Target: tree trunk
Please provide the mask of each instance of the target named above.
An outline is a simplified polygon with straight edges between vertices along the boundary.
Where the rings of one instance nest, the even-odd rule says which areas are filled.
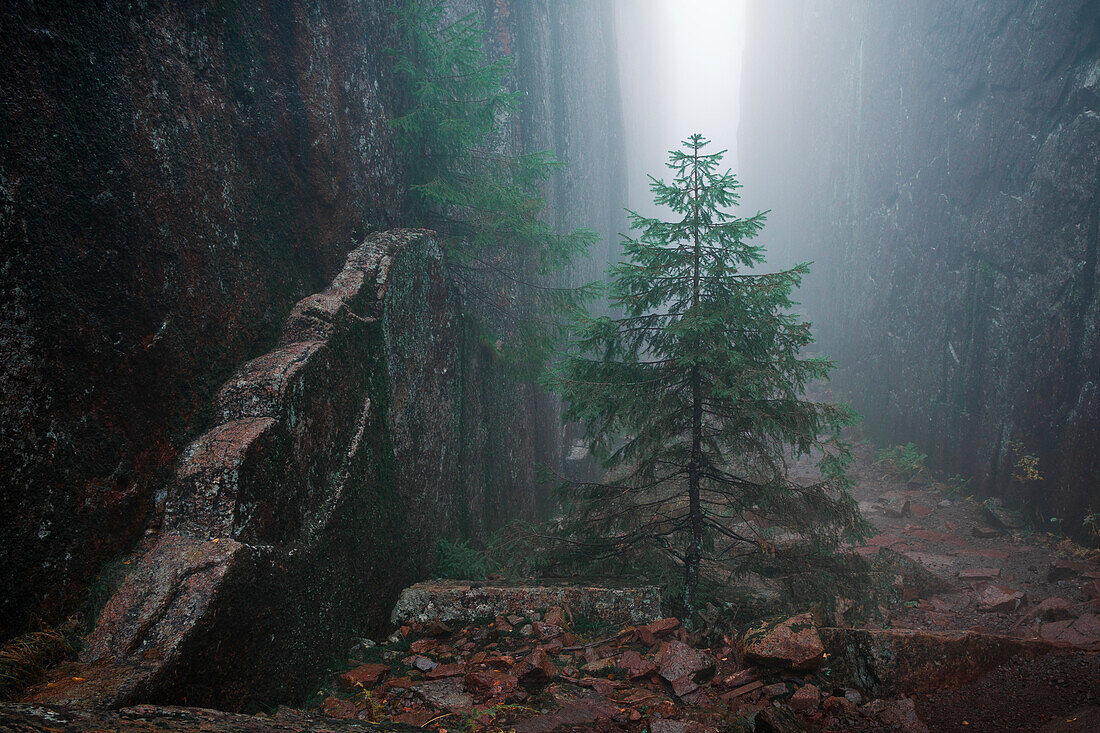
[[[691,454],[688,468],[689,488],[689,521],[691,537],[689,549],[685,557],[685,625],[692,626],[694,616],[702,550],[702,533],[703,527],[700,497],[700,482],[702,467],[701,442],[703,405],[702,400],[701,378],[698,365],[693,363],[691,374],[691,395],[692,403]],[[693,311],[698,309],[700,298],[700,267],[701,251],[699,211],[699,196],[698,143],[695,147],[694,192],[695,221],[693,227],[694,244],[693,263]],[[700,344],[692,343],[694,357],[698,356]]]

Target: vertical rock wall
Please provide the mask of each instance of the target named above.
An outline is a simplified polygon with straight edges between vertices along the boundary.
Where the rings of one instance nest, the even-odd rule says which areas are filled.
[[[1100,299],[1097,295],[1100,186],[1100,4],[1086,0],[936,0],[921,3],[833,0],[805,0],[787,3],[756,2],[750,7],[739,147],[747,205],[773,210],[763,238],[775,263],[815,261],[800,298],[824,350],[841,363],[835,382],[865,416],[871,437],[881,445],[911,440],[931,455],[937,468],[974,477],[976,489],[1024,503],[1038,522],[1057,517],[1078,532],[1083,514],[1100,509]],[[1020,456],[1037,455],[1042,481],[1014,479]]]
[[[182,446],[209,423],[214,390],[239,363],[270,346],[292,303],[330,280],[364,232],[398,213],[403,190],[386,117],[398,94],[383,50],[395,42],[389,2],[65,3],[16,1],[0,9],[0,51],[6,63],[0,86],[0,442],[0,566],[0,634],[9,635],[38,620],[55,621],[78,608],[101,565],[139,537]]]
[[[293,303],[330,280],[365,233],[400,219],[404,193],[400,162],[387,122],[404,103],[386,51],[397,43],[393,1],[352,3],[279,1],[252,3],[13,3],[0,10],[1,46],[9,71],[0,82],[0,348],[0,565],[0,638],[79,610],[103,562],[123,556],[158,519],[184,446],[238,408],[231,388],[217,389],[240,364],[273,348]],[[533,488],[535,464],[560,461],[560,429],[555,401],[506,377],[468,328],[393,315],[382,338],[392,373],[418,366],[419,348],[443,329],[454,329],[448,376],[457,371],[459,387],[442,395],[427,381],[412,380],[391,399],[418,419],[394,423],[391,453],[425,479],[452,466],[453,476],[437,476],[436,494],[409,514],[422,538],[442,530],[482,533],[518,515],[534,516],[545,502]],[[516,56],[515,87],[526,93],[523,116],[512,124],[522,148],[564,147],[565,169],[551,186],[552,215],[563,227],[588,226],[613,235],[620,183],[610,19],[597,2],[454,1],[455,12],[480,12],[500,52]],[[292,469],[301,483],[265,516],[244,512],[227,526],[249,542],[280,542],[295,535],[317,507],[309,465]],[[252,421],[258,437],[318,456],[340,447],[265,430]],[[286,369],[313,355],[303,338],[279,356]],[[427,541],[403,547],[420,572],[431,563]],[[424,433],[462,438],[439,446],[438,456],[422,452]],[[392,288],[415,287],[397,273]],[[242,486],[243,496],[266,488]]]

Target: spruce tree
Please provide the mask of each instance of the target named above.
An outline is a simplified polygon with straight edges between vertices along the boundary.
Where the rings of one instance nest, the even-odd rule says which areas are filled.
[[[741,219],[729,211],[738,202],[740,185],[732,173],[719,169],[724,151],[706,154],[707,139],[695,134],[670,154],[671,181],[650,177],[654,201],[674,214],[668,221],[628,211],[635,235],[622,237],[626,260],[610,271],[610,301],[621,317],[584,318],[574,350],[551,379],[567,400],[567,418],[584,423],[589,446],[609,471],[604,481],[569,484],[564,495],[576,521],[572,536],[608,555],[653,547],[682,568],[684,613],[689,622],[697,606],[702,569],[747,571],[766,563],[787,562],[786,570],[813,584],[841,542],[862,536],[867,529],[850,494],[844,472],[851,451],[838,435],[855,417],[846,407],[809,401],[802,394],[808,382],[826,378],[834,365],[826,358],[804,358],[802,349],[813,342],[809,325],[791,313],[793,295],[809,265],[764,274],[753,269],[764,262],[764,250],[751,241],[764,225],[766,211]],[[818,460],[821,479],[799,484],[788,477],[788,462],[809,454]]]
[[[598,238],[585,228],[559,233],[544,219],[545,201],[539,190],[561,166],[550,150],[524,151],[519,136],[509,131],[521,105],[522,95],[508,88],[512,65],[510,57],[494,58],[486,47],[484,29],[475,14],[449,21],[443,0],[409,0],[401,8],[402,47],[394,55],[410,96],[407,110],[392,122],[405,155],[410,194],[408,218],[412,224],[439,231],[446,260],[465,299],[464,309],[484,332],[484,342],[527,376],[538,370],[566,324],[565,315],[594,295],[592,287],[556,287],[557,275]]]

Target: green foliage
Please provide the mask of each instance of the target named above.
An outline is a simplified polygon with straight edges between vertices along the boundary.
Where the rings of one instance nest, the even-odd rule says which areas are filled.
[[[565,328],[563,317],[595,294],[592,287],[573,288],[551,287],[547,279],[589,248],[597,236],[586,229],[559,234],[542,217],[546,205],[539,189],[561,165],[549,151],[522,152],[507,126],[519,110],[521,95],[508,89],[511,58],[492,58],[485,47],[484,31],[474,15],[448,22],[445,3],[440,0],[411,0],[405,4],[400,21],[404,40],[395,65],[407,84],[411,101],[407,113],[392,121],[407,160],[411,223],[435,229],[443,236],[444,253],[465,298],[467,311],[476,315],[486,344],[520,370],[537,369]]]
[[[485,577],[497,569],[490,556],[486,551],[472,547],[468,541],[463,539],[451,540],[444,538],[439,541],[437,573],[439,577],[444,578],[477,580]]]
[[[728,211],[739,199],[736,177],[719,169],[724,152],[705,154],[706,139],[695,134],[670,154],[671,182],[651,177],[654,201],[675,214],[670,222],[629,212],[636,235],[622,239],[628,261],[611,268],[611,303],[624,317],[582,318],[574,349],[547,381],[567,398],[566,418],[584,423],[589,447],[610,471],[606,481],[565,484],[562,494],[573,542],[600,558],[647,553],[662,559],[667,570],[680,569],[687,615],[696,607],[701,573],[755,572],[766,567],[775,574],[812,580],[815,569],[844,542],[864,537],[868,529],[849,493],[845,469],[851,460],[850,446],[840,439],[840,430],[857,419],[848,407],[806,401],[802,396],[807,382],[826,378],[834,365],[825,358],[802,358],[801,349],[813,342],[808,324],[793,316],[791,295],[809,268],[806,264],[775,273],[756,273],[753,268],[764,262],[764,249],[750,241],[763,228],[765,213],[741,219]],[[818,457],[822,480],[797,485],[788,478],[787,460],[810,455]]]
[[[881,449],[875,452],[876,463],[884,464],[899,478],[906,481],[925,472],[925,462],[927,455],[920,453],[914,443],[909,442],[904,445],[900,445],[887,449]]]
[[[944,492],[947,497],[956,500],[972,495],[971,486],[971,479],[965,477],[960,474],[953,474],[946,479]]]
[[[442,578],[480,580],[495,572],[507,577],[517,577],[539,574],[554,566],[561,566],[564,555],[556,550],[548,527],[517,521],[489,535],[484,542],[474,543],[464,539],[441,539],[438,546],[436,575]]]

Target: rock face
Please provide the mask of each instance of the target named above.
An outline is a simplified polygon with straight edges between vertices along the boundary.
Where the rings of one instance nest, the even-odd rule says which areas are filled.
[[[658,587],[621,588],[581,585],[512,586],[456,581],[431,581],[417,584],[403,590],[390,618],[396,624],[447,621],[471,622],[480,619],[517,614],[525,616],[553,607],[566,608],[572,616],[596,619],[615,625],[629,625],[646,623],[660,618],[660,596]]]
[[[329,283],[366,232],[385,228],[401,214],[404,198],[403,165],[388,123],[406,101],[386,50],[397,45],[396,0],[349,4],[288,2],[86,5],[18,1],[0,8],[0,51],[15,62],[0,83],[0,307],[0,556],[0,639],[21,632],[31,619],[57,622],[81,607],[100,567],[131,550],[167,503],[218,516],[246,541],[281,543],[312,520],[302,514],[319,479],[308,465],[284,465],[299,493],[281,495],[268,515],[249,514],[262,485],[247,483],[265,456],[311,443],[308,431],[265,423],[273,405],[293,383],[314,394],[320,367],[334,358],[331,348],[317,350],[314,320],[302,319],[297,333],[279,333],[294,303]],[[486,22],[493,50],[516,58],[510,82],[524,95],[523,111],[507,128],[517,150],[555,149],[568,164],[548,185],[552,220],[564,227],[589,226],[611,243],[621,229],[622,161],[609,8],[604,3],[453,0],[454,13],[478,12]],[[555,404],[532,386],[511,382],[472,339],[464,338],[462,362],[439,362],[463,387],[441,402],[414,384],[381,409],[410,410],[444,421],[424,434],[461,425],[465,441],[432,454],[420,450],[414,421],[393,425],[392,451],[426,474],[457,459],[461,466],[459,491],[432,497],[444,519],[477,534],[532,509],[533,465],[561,463]],[[191,468],[184,482],[205,482],[208,462],[224,443],[238,452],[243,481],[209,497],[164,494],[180,459]],[[417,342],[437,324],[392,322],[384,334],[391,369],[415,369]],[[217,423],[225,432],[180,454],[195,436]],[[267,351],[238,376],[246,387],[223,382],[241,363]],[[605,243],[590,269],[601,272],[610,250]],[[293,413],[297,396],[280,403]],[[390,287],[407,287],[399,274]]]
[[[1048,653],[1056,647],[1046,641],[1026,640],[968,632],[933,633],[903,630],[876,630],[826,627],[820,630],[832,672],[831,680],[838,684],[852,684],[874,697],[886,697],[902,694],[911,695],[959,685],[1015,658],[1037,657]]]
[[[239,363],[271,346],[292,303],[326,284],[367,229],[398,213],[404,191],[387,117],[398,90],[381,51],[396,38],[388,2],[326,7],[317,13],[298,3],[260,2],[231,6],[202,1],[188,4],[6,3],[0,13],[0,53],[18,61],[0,83],[0,114],[5,132],[0,150],[0,401],[0,529],[7,540],[0,544],[0,636],[18,632],[28,617],[56,620],[76,609],[100,566],[139,539],[181,449],[209,421],[212,392]]]
[[[1100,101],[1100,4],[1086,0],[941,0],[903,5],[864,0],[811,0],[802,4],[758,1],[749,10],[739,147],[746,206],[773,210],[761,238],[774,264],[815,261],[799,297],[823,350],[840,362],[834,381],[865,417],[877,444],[916,443],[945,472],[972,476],[981,494],[999,494],[1080,533],[1100,468],[1100,307],[1097,262],[1100,233]],[[1018,461],[1034,453],[1043,480],[1016,480]]]
[[[32,697],[37,701],[107,707],[166,700],[236,709],[261,702],[294,699],[353,632],[379,631],[399,590],[428,566],[436,537],[459,530],[463,488],[460,478],[463,373],[459,361],[471,357],[464,340],[473,337],[460,325],[455,294],[444,275],[439,250],[431,232],[400,230],[369,236],[327,289],[296,304],[273,351],[244,365],[218,392],[217,413],[222,421],[186,447],[167,495],[162,533],[134,556],[128,576],[103,610],[77,670],[67,669]],[[512,502],[534,513],[534,487]],[[433,533],[419,532],[413,523],[423,516],[433,516]]]

